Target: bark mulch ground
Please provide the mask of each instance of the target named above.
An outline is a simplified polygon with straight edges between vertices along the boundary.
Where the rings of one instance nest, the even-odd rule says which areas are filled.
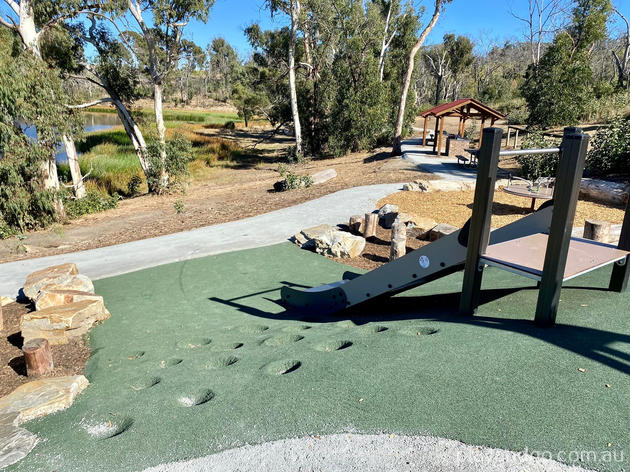
[[[20,332],[20,320],[23,315],[31,311],[29,305],[18,303],[11,303],[1,308],[4,319],[4,329],[0,331],[0,398],[12,392],[17,387],[34,379],[26,376],[26,369],[21,349],[23,342]],[[54,368],[48,376],[54,377],[58,376],[75,375],[82,373],[85,364],[90,355],[89,346],[82,340],[77,340],[65,345],[51,346]]]

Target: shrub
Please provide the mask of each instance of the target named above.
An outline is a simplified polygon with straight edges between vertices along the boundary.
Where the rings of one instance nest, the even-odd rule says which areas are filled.
[[[69,194],[64,195],[64,202],[66,213],[69,218],[77,218],[86,214],[97,213],[109,209],[116,208],[119,198],[117,194],[111,196],[106,193],[94,189],[90,189],[85,197],[80,199],[74,199],[69,196]]]
[[[162,149],[162,144],[156,139],[151,139],[147,144],[147,155],[151,166],[151,170],[147,176],[147,182],[150,190],[160,193],[166,191],[180,189],[184,179],[188,175],[187,166],[194,158],[191,142],[180,135],[176,135],[173,139],[167,141],[165,149],[166,159],[163,164],[160,157]],[[167,188],[163,188],[161,181],[161,175],[164,168],[168,172],[169,178]]]
[[[182,200],[178,200],[174,202],[174,209],[177,214],[180,214],[185,212],[185,206]]]
[[[612,173],[630,173],[630,120],[623,118],[615,118],[603,129],[597,132],[592,142],[592,146],[587,156],[587,167],[588,171],[595,175],[604,175]]]
[[[541,177],[555,177],[559,158],[558,154],[542,154],[540,155],[535,155],[517,156],[516,160],[520,164],[523,177],[533,181]],[[540,130],[529,131],[521,146],[522,149],[543,148],[553,147],[555,143],[547,139],[543,135]]]
[[[286,165],[280,164],[277,170],[284,180],[276,183],[273,187],[278,191],[284,191],[298,189],[302,187],[307,188],[313,184],[313,178],[309,175],[297,175],[290,171]]]
[[[129,196],[134,196],[139,194],[139,190],[141,185],[142,185],[142,179],[140,176],[136,175],[132,177],[131,178],[127,184],[127,191]]]
[[[230,130],[234,130],[236,127],[235,122],[230,120],[231,121],[227,121],[223,126],[223,128]]]

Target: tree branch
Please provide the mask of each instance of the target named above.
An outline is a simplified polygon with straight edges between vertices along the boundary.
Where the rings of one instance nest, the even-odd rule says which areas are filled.
[[[114,101],[112,98],[108,97],[104,98],[102,98],[94,101],[81,104],[73,105],[67,105],[66,103],[65,107],[71,109],[82,109],[89,108],[96,105],[104,103],[109,103],[107,102],[113,103]]]

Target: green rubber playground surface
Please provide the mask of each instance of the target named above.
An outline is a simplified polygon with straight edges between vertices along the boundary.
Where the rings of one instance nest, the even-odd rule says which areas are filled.
[[[282,283],[314,285],[337,280],[347,267],[286,244],[166,265],[95,282],[113,316],[91,332],[93,353],[85,372],[91,384],[70,409],[25,425],[44,439],[29,456],[8,470],[139,470],[162,463],[198,457],[241,445],[314,434],[346,432],[361,433],[427,434],[516,451],[545,451],[564,461],[602,470],[628,470],[630,458],[630,295],[605,292],[610,269],[602,269],[570,282],[563,292],[557,327],[541,330],[532,324],[537,292],[533,282],[490,267],[485,273],[483,304],[474,320],[455,317],[462,275],[458,273],[402,295],[358,308],[333,318],[303,317],[298,313],[287,313],[276,303]],[[589,451],[588,461],[577,462],[573,451]]]

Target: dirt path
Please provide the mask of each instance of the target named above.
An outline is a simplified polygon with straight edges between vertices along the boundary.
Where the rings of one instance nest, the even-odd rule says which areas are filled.
[[[389,157],[388,150],[383,148],[370,153],[356,153],[338,159],[317,160],[296,168],[294,172],[302,174],[310,174],[326,168],[333,168],[338,172],[338,177],[323,184],[306,189],[278,193],[272,191],[273,183],[279,180],[276,163],[265,162],[214,169],[208,181],[192,183],[185,193],[158,197],[149,195],[121,201],[116,209],[83,217],[63,225],[59,224],[47,230],[29,233],[23,241],[13,238],[0,242],[0,263],[97,248],[168,234],[240,219],[295,205],[342,189],[369,184],[402,182],[415,179],[431,179],[430,175],[419,172],[410,164]],[[181,200],[185,210],[180,213],[175,212],[174,203]]]

